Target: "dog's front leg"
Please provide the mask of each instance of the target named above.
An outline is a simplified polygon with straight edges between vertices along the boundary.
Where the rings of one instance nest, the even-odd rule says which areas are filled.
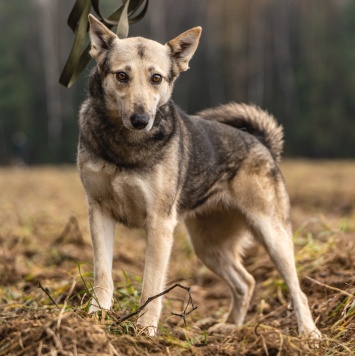
[[[103,211],[99,205],[95,203],[91,203],[89,206],[89,216],[90,232],[93,246],[94,264],[94,289],[92,293],[94,297],[90,308],[90,312],[96,312],[99,308],[110,309],[112,302],[113,291],[112,268],[113,252],[114,230],[114,222],[113,218]]]
[[[141,301],[140,299],[141,305],[146,302],[149,297],[152,297],[162,292],[165,286],[165,281],[173,240],[173,233],[176,223],[175,218],[168,218],[163,221],[159,219],[150,224],[147,229],[147,238],[146,257],[142,290]],[[161,311],[162,305],[162,296],[150,302],[147,306],[141,313],[139,318],[137,324],[145,328],[147,332],[150,336],[155,336]]]

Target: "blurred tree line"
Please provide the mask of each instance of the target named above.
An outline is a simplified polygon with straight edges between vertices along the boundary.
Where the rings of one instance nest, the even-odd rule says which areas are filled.
[[[187,73],[182,74],[176,85],[173,99],[189,113],[211,106],[230,101],[255,103],[273,113],[284,126],[286,135],[286,154],[290,156],[304,156],[318,158],[355,157],[355,127],[354,123],[355,101],[355,0],[185,0],[151,0],[146,17],[130,28],[130,36],[145,36],[164,43],[189,28],[198,25],[204,27],[199,49],[190,65],[192,69]],[[75,1],[46,0],[0,1],[0,21],[2,30],[0,36],[0,164],[7,164],[22,158],[33,164],[45,163],[74,162],[77,142],[77,114],[80,104],[85,97],[89,67],[83,74],[78,82],[70,89],[66,89],[58,84],[59,75],[69,54],[74,36],[65,23]],[[115,0],[102,1],[107,16],[122,2]]]

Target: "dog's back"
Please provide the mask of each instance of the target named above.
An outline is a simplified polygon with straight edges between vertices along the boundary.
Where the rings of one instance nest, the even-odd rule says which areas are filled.
[[[187,170],[179,170],[185,175],[181,177],[184,183],[179,204],[181,212],[191,211],[202,206],[212,200],[220,200],[223,196],[228,201],[225,192],[229,183],[237,173],[246,157],[250,154],[251,150],[262,152],[265,156],[270,158],[270,164],[275,165],[268,147],[260,142],[260,138],[264,140],[270,140],[270,132],[254,124],[255,118],[244,114],[243,121],[239,119],[240,129],[235,123],[234,117],[238,117],[239,112],[230,110],[229,115],[219,116],[220,107],[203,112],[191,117],[184,114],[179,116],[182,133],[180,140],[184,141],[183,147],[188,147],[189,151],[180,153],[184,156],[184,162]],[[248,126],[248,132],[241,128]],[[246,104],[244,107],[249,108]]]

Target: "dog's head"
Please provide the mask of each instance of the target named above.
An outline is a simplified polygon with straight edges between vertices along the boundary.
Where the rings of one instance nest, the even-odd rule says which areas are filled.
[[[188,64],[197,47],[202,28],[197,27],[187,31],[164,45],[151,40],[139,37],[120,39],[92,15],[89,15],[91,48],[90,54],[96,61],[102,81],[102,85],[105,95],[107,108],[118,118],[122,119],[123,125],[128,129],[149,131],[153,125],[156,113],[160,106],[166,103],[170,98],[174,82],[180,72],[188,69]]]

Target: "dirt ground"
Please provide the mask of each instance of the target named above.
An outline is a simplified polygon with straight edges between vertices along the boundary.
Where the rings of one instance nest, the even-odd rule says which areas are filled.
[[[75,167],[48,167],[24,169],[0,168],[0,355],[280,355],[355,355],[355,162],[337,161],[322,162],[289,160],[283,163],[282,168],[291,198],[297,265],[302,287],[306,294],[318,327],[325,337],[318,344],[308,338],[298,338],[295,317],[288,307],[289,297],[284,283],[261,248],[252,248],[245,260],[248,269],[256,279],[257,285],[244,327],[217,326],[229,308],[230,296],[227,286],[201,264],[195,256],[187,239],[183,226],[177,227],[167,287],[178,283],[190,288],[191,298],[197,309],[192,311],[188,291],[178,287],[166,294],[158,337],[151,339],[135,327],[136,315],[122,322],[120,318],[137,310],[144,263],[145,239],[142,231],[130,231],[121,227],[117,227],[114,263],[115,305],[111,311],[89,315],[87,309],[92,281],[92,252],[87,223],[86,202]],[[186,327],[183,317],[171,314],[181,314],[186,306]]]

